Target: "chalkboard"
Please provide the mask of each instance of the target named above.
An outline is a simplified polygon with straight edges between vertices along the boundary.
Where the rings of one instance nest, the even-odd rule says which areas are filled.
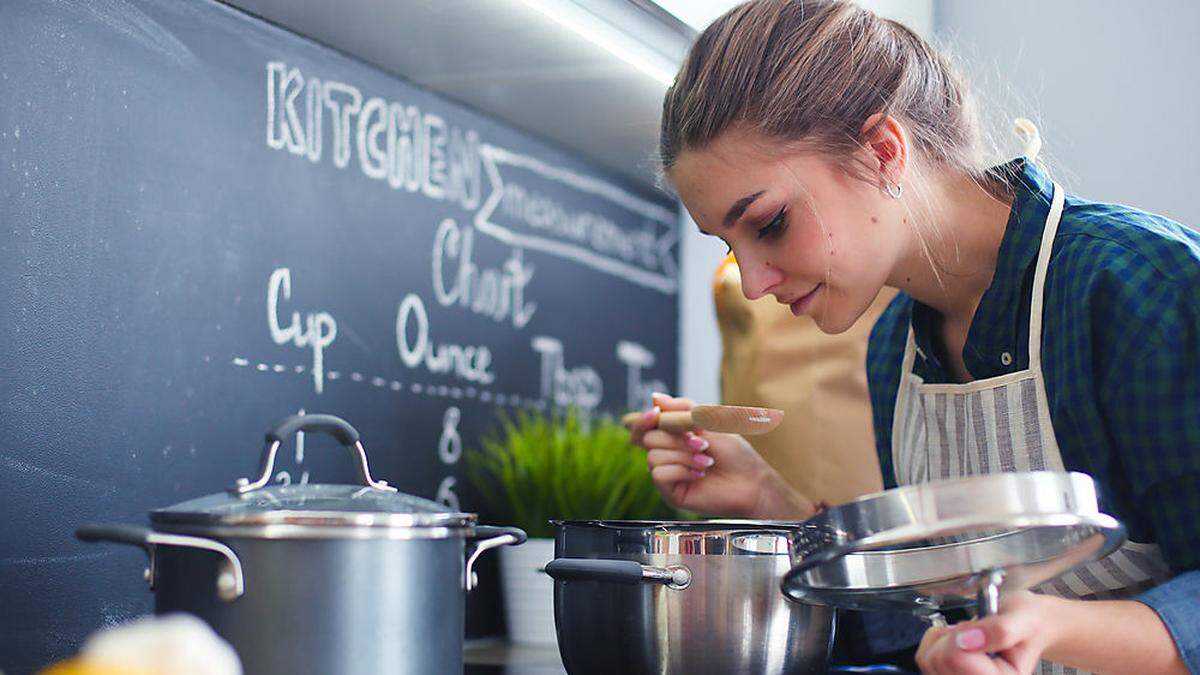
[[[0,281],[5,294],[0,367],[0,489],[4,506],[0,560],[0,669],[21,674],[68,654],[94,629],[152,610],[152,597],[141,577],[144,555],[131,547],[78,544],[72,532],[83,521],[145,522],[148,510],[224,489],[256,469],[264,431],[278,418],[300,411],[340,414],[361,430],[374,473],[402,490],[475,510],[458,458],[503,410],[574,405],[604,414],[644,403],[648,391],[676,384],[678,226],[666,197],[599,171],[578,158],[331,50],[218,3],[157,0],[9,1],[0,5]],[[331,439],[312,437],[286,445],[276,481],[355,482],[349,458]],[[482,636],[500,629],[494,601],[473,600],[469,633]]]

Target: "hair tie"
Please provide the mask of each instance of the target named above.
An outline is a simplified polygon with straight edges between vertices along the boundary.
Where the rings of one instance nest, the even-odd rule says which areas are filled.
[[[1013,122],[1013,128],[1017,135],[1022,139],[1025,144],[1022,154],[1030,160],[1035,160],[1042,146],[1042,142],[1039,131],[1034,123],[1026,118],[1016,118]]]

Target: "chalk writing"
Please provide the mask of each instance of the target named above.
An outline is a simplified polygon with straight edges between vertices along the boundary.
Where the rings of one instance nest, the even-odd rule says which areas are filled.
[[[459,500],[453,489],[456,484],[456,478],[453,476],[446,476],[440,483],[436,493],[435,500],[456,511],[460,511],[460,505]]]
[[[526,301],[523,292],[534,274],[533,266],[523,262],[521,250],[514,250],[499,270],[491,269],[480,270],[473,260],[473,231],[469,228],[461,229],[453,219],[445,219],[439,226],[435,236],[432,263],[434,293],[437,300],[442,306],[458,305],[501,322],[510,319],[515,328],[523,328],[536,312],[536,303]],[[458,264],[453,271],[447,269],[447,263]]]
[[[323,155],[324,131],[328,128],[334,166],[346,169],[354,156],[363,175],[387,184],[391,188],[421,193],[431,199],[456,203],[471,212],[479,206],[482,188],[482,175],[477,132],[450,125],[439,115],[421,111],[418,107],[363,94],[359,88],[350,84],[308,76],[282,62],[272,61],[267,64],[267,110],[266,143],[269,148],[283,150],[318,163]],[[302,117],[297,100],[302,92],[305,96]]]
[[[575,406],[586,412],[593,410],[601,403],[603,391],[603,383],[597,372],[589,366],[566,368],[563,344],[559,339],[540,335],[533,338],[531,343],[533,350],[541,354],[541,395],[561,407]]]
[[[669,387],[661,380],[643,380],[642,371],[653,366],[656,360],[654,354],[640,344],[630,341],[619,341],[616,350],[618,360],[626,365],[626,397],[625,408],[630,409],[639,409],[644,407],[650,400],[651,393],[658,391],[663,392],[668,391]]]
[[[677,240],[674,214],[661,206],[637,197],[613,185],[489,144],[482,144],[479,153],[491,191],[475,215],[474,225],[478,231],[514,247],[539,251],[574,261],[610,275],[668,294],[677,293],[678,273],[674,251]],[[518,169],[531,178],[571,188],[584,197],[591,197],[601,205],[616,205],[641,224],[638,230],[628,231],[591,209],[569,208],[554,199],[515,183],[515,178],[502,175],[501,167],[508,167],[509,174]]]
[[[290,322],[284,327],[279,321],[278,310],[280,295],[285,300],[291,300],[291,276],[288,268],[278,268],[272,272],[268,282],[267,305],[268,324],[271,338],[276,344],[281,345],[291,342],[295,347],[312,349],[312,364],[311,371],[316,392],[321,394],[324,384],[323,351],[332,344],[337,334],[337,323],[329,313],[322,311],[307,313],[302,323],[299,311],[292,311]]]
[[[396,341],[402,362],[409,368],[416,368],[424,365],[431,373],[440,374],[448,372],[461,379],[482,384],[490,384],[494,379],[494,374],[489,371],[492,361],[492,353],[486,346],[474,345],[463,346],[451,343],[435,344],[431,341],[429,319],[423,303],[419,296],[410,293],[403,299],[398,308],[396,322]],[[410,324],[416,331],[409,331]],[[411,339],[408,335],[415,332]]]
[[[445,410],[443,418],[443,428],[438,445],[438,455],[443,464],[456,464],[462,456],[463,444],[458,431],[458,425],[461,419],[461,410],[455,406],[451,406]]]

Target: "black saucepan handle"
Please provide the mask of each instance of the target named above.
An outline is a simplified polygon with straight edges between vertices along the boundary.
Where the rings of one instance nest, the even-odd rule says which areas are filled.
[[[299,431],[328,433],[344,446],[352,446],[358,442],[360,437],[359,433],[350,423],[339,417],[327,414],[308,414],[304,415],[291,415],[277,422],[266,435],[267,443],[282,442],[293,434]]]
[[[546,564],[544,571],[557,581],[593,581],[632,584],[649,583],[660,584],[675,590],[681,590],[688,587],[692,579],[691,571],[684,565],[669,565],[664,567],[644,565],[632,560],[616,560],[559,558]]]
[[[125,524],[111,524],[89,523],[81,526],[76,530],[76,536],[79,540],[90,543],[101,542],[111,542],[137,546],[147,550],[151,545],[148,539],[153,530],[149,527]]]
[[[642,565],[633,560],[608,560],[559,558],[548,562],[544,569],[547,574],[556,580],[565,581],[595,581],[634,584],[641,584],[644,579]]]
[[[527,535],[525,531],[517,527],[482,525],[477,525],[474,529],[474,535],[470,538],[475,539],[489,539],[501,536],[507,534],[514,536],[517,540],[509,545],[519,545],[523,543],[527,540]]]

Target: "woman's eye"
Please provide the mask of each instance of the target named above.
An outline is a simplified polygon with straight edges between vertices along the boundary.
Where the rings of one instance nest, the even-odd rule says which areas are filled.
[[[778,234],[785,228],[786,224],[785,216],[786,214],[786,207],[783,207],[769,223],[757,231],[757,238],[760,239]]]

